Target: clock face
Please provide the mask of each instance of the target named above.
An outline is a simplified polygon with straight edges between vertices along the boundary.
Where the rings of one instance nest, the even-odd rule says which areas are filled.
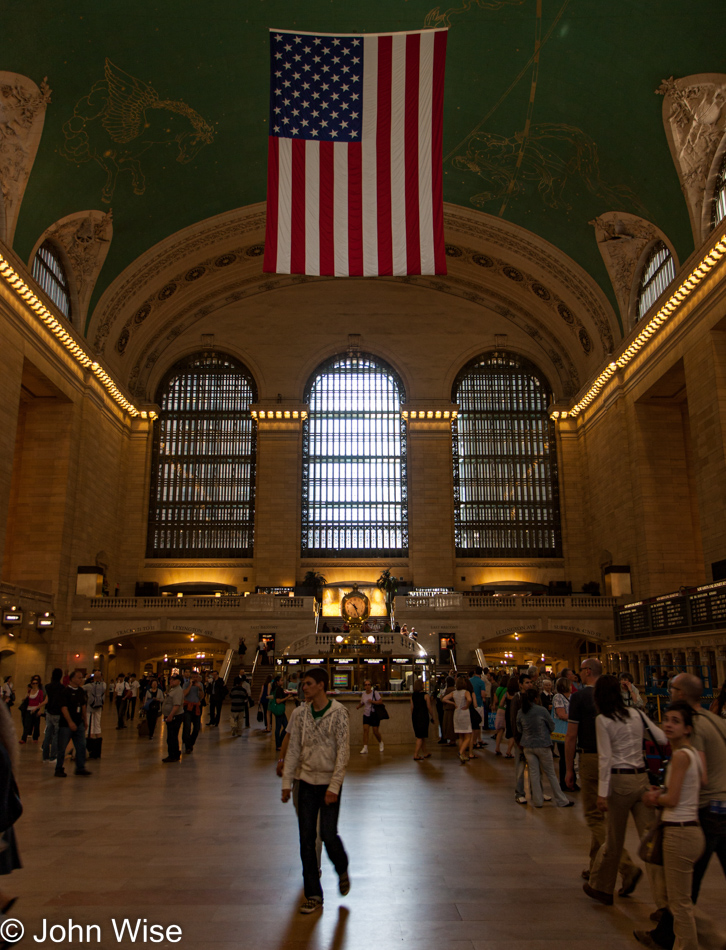
[[[370,606],[368,598],[358,590],[354,590],[343,598],[341,605],[341,615],[348,620],[353,621],[364,620],[368,617]]]

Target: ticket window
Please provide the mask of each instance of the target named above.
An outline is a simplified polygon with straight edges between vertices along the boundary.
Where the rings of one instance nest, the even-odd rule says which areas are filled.
[[[408,691],[412,688],[411,684],[414,673],[413,659],[399,660],[392,659],[391,664],[390,685],[391,691]]]
[[[347,667],[343,668],[334,668],[332,672],[332,688],[336,690],[345,691],[351,691],[353,688],[353,670]]]

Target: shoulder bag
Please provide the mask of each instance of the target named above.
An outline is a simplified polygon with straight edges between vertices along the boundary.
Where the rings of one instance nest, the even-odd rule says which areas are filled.
[[[375,710],[375,714],[379,722],[390,719],[389,714],[385,706],[381,701],[376,705],[372,706],[372,709]],[[380,700],[380,694],[374,693],[374,700],[376,699],[376,695],[378,696],[378,700]]]
[[[649,781],[653,786],[663,786],[666,765],[671,755],[671,750],[669,745],[662,747],[654,738],[643,713],[636,709],[641,719],[644,730],[643,745],[643,753]]]

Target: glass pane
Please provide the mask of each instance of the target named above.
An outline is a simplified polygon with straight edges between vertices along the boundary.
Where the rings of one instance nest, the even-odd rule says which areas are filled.
[[[639,286],[638,295],[636,320],[640,320],[675,278],[675,265],[670,251],[663,242],[658,242],[654,247],[644,267]]]
[[[161,411],[156,422],[147,557],[251,557],[253,550],[255,465],[255,427],[249,410],[255,397],[252,381],[246,369],[226,355],[210,352],[188,358],[175,366],[156,395]]]
[[[405,429],[401,419],[402,386],[393,371],[368,356],[336,358],[315,378],[309,393],[309,416],[304,428],[303,460],[302,553],[328,557],[374,556],[385,557],[406,557],[408,547],[405,454]]]
[[[63,315],[70,319],[71,314],[70,297],[67,278],[63,267],[52,244],[44,242],[38,250],[34,259],[32,272],[33,278],[46,295]]]
[[[453,397],[460,407],[453,429],[456,551],[458,556],[477,557],[561,557],[560,522],[553,426],[547,411],[551,394],[538,372],[525,361],[513,355],[493,353],[479,358],[468,365],[455,383]]]

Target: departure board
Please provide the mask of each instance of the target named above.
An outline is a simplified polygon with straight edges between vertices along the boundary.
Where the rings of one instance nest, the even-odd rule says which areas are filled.
[[[700,588],[690,595],[691,616],[693,625],[710,624],[722,622],[726,623],[726,583],[719,583]]]
[[[650,629],[650,613],[648,605],[639,603],[639,604],[628,605],[619,610],[619,620],[620,636],[626,638],[635,637],[641,635],[646,635]]]
[[[651,630],[658,630],[688,627],[689,622],[686,596],[672,596],[665,598],[658,598],[655,602],[650,604]]]

